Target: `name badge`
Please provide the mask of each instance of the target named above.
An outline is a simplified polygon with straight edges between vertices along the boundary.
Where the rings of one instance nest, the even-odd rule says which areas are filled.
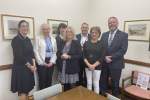
[[[51,50],[49,49],[47,49],[46,52],[51,52]]]
[[[89,55],[89,57],[93,57],[93,55]]]

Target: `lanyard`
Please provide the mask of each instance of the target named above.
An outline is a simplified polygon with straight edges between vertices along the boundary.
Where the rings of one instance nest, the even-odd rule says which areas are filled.
[[[50,49],[50,43],[49,45],[46,37],[45,38],[46,45],[48,49],[47,48],[48,51],[46,52],[48,52],[52,51]],[[49,41],[51,41],[50,35],[49,37]]]

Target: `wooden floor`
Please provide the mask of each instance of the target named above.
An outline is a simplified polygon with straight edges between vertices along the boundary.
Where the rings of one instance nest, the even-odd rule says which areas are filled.
[[[134,99],[133,99],[124,95],[124,100],[136,100]],[[110,89],[107,90],[108,93],[112,94],[112,90]],[[119,94],[119,98],[121,99],[121,94]]]
[[[33,96],[31,96],[27,99],[31,100],[35,100],[33,98]]]

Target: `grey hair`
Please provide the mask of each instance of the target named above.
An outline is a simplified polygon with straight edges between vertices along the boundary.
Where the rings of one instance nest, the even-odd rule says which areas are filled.
[[[40,28],[41,33],[43,29],[46,25],[47,27],[48,25],[49,29],[51,29],[49,25],[48,23],[43,23]]]
[[[82,23],[81,28],[83,24],[85,24],[88,26],[89,29],[89,25],[88,24],[84,22],[85,23]]]

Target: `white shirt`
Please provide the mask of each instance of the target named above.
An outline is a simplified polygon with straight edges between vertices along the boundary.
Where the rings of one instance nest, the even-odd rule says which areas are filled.
[[[112,34],[112,41],[117,31],[117,29],[112,33],[111,32],[110,30],[108,41],[109,43],[109,39],[111,35]]]
[[[87,42],[88,40],[88,34],[85,36],[84,37],[81,33],[81,39],[80,43],[82,47],[86,40]]]

